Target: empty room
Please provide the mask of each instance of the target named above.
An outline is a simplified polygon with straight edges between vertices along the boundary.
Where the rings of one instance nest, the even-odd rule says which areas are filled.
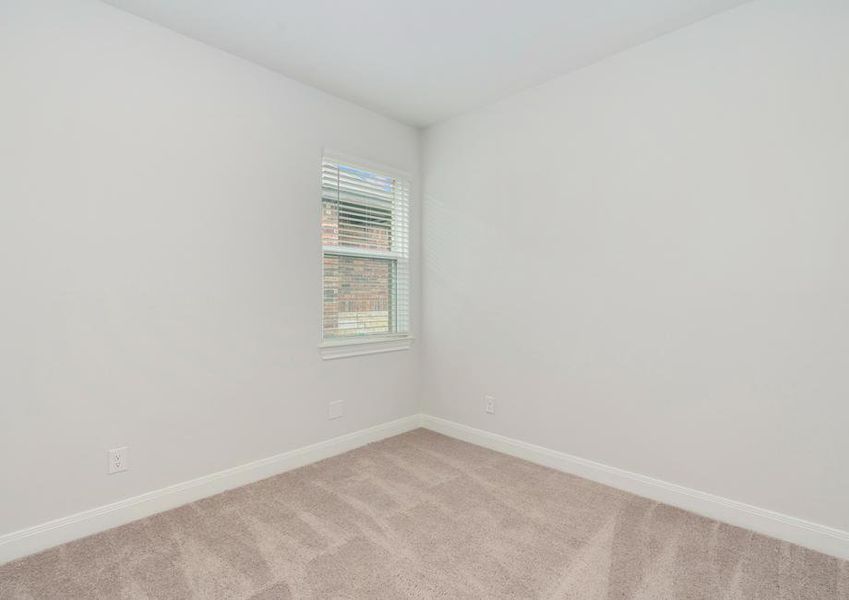
[[[0,0],[0,600],[849,600],[849,0]]]

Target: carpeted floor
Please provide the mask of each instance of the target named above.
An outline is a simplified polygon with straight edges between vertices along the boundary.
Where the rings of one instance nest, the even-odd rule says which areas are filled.
[[[426,431],[417,430],[346,454],[1,566],[0,599],[241,599],[264,600],[305,599],[479,599],[684,600],[688,599],[849,600],[849,563]]]

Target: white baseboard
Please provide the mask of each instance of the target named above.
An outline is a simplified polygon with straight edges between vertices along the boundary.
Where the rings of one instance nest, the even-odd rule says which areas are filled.
[[[420,426],[420,415],[415,415],[369,428],[184,482],[17,531],[0,536],[0,564],[70,541],[100,532],[157,513],[324,459],[416,428]]]
[[[421,426],[436,432],[581,477],[730,524],[813,549],[840,558],[849,559],[849,532],[830,527],[656,479],[478,429],[436,417],[421,415]]]
[[[315,462],[421,426],[452,437],[601,483],[721,521],[817,550],[840,558],[849,559],[849,532],[822,525],[631,472],[428,415],[414,415],[195,479],[0,536],[0,564],[76,539],[90,535],[243,485]]]

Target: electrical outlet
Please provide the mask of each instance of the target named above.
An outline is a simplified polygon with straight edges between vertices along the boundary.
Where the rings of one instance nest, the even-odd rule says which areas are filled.
[[[122,447],[108,450],[108,473],[112,474],[125,471],[128,469],[128,447]]]
[[[328,416],[329,419],[336,419],[342,417],[344,413],[344,401],[340,400],[329,403]]]
[[[484,399],[485,401],[485,412],[489,414],[495,414],[495,397],[491,395],[485,395]]]

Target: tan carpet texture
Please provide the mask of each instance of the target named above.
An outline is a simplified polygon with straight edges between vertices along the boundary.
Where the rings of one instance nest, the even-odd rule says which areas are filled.
[[[250,599],[254,600],[477,599],[685,600],[690,599],[849,600],[849,563],[423,430],[419,430],[1,566],[0,599]]]

